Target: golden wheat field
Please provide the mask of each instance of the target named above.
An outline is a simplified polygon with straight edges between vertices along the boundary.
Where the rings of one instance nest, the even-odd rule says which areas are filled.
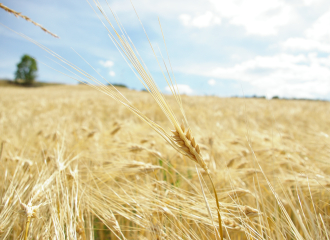
[[[119,103],[87,86],[61,86],[34,88],[0,87],[0,140],[2,144],[0,159],[0,229],[1,239],[215,239],[219,239],[217,209],[209,178],[205,170],[178,152],[145,123]],[[219,199],[224,239],[329,239],[329,203],[330,171],[329,162],[330,150],[329,146],[330,122],[329,117],[330,102],[226,98],[195,96],[181,96],[185,113],[214,183]],[[148,118],[170,131],[171,125],[149,93],[120,89],[123,94]],[[175,113],[179,112],[174,96],[164,96]]]

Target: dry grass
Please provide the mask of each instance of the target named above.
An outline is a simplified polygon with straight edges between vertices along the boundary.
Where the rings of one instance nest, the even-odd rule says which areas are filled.
[[[85,86],[54,86],[34,89],[0,88],[0,141],[4,143],[0,159],[0,198],[0,239],[24,239],[26,232],[29,239],[214,239],[217,218],[210,219],[203,197],[194,164],[187,156],[181,155],[143,122],[130,113],[127,108]],[[231,99],[211,97],[193,97],[183,96],[182,100],[186,115],[218,193],[226,239],[329,239],[329,189],[330,185],[329,170],[329,102],[321,102],[244,99]],[[168,133],[173,127],[158,106],[150,103],[153,98],[147,93],[120,89],[145,116],[161,125]],[[201,168],[204,189],[213,217],[218,213],[210,184],[205,177],[207,172]],[[166,101],[173,107],[175,102],[174,97],[166,97]],[[180,108],[173,108],[173,113],[179,114]]]

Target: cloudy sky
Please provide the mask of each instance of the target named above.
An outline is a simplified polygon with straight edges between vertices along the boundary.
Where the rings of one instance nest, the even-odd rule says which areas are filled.
[[[175,0],[132,0],[142,22],[156,51],[158,57],[166,54],[158,19],[160,19],[176,80],[182,92],[188,94],[228,96],[256,95],[307,98],[330,99],[330,0],[291,0],[287,1],[275,0],[233,0],[229,1],[215,0]],[[2,0],[3,4],[26,15],[58,35],[61,39],[55,39],[30,23],[9,14],[0,9],[0,53],[0,78],[12,78],[20,58],[24,54],[29,54],[38,60],[39,67],[38,80],[76,84],[74,80],[60,73],[74,75],[52,60],[51,56],[39,47],[7,29],[3,25],[30,37],[94,76],[99,76],[82,58],[86,60],[96,71],[111,83],[121,83],[138,90],[143,88],[130,69],[110,39],[106,30],[87,1],[67,0],[52,1],[48,0]],[[128,0],[108,0],[110,6],[117,16],[153,75],[160,89],[166,93],[166,84],[132,6]],[[111,13],[107,10],[110,18]]]

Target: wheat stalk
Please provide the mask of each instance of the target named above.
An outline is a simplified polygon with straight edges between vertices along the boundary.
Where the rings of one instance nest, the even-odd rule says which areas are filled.
[[[29,228],[30,223],[32,218],[36,218],[38,214],[38,210],[41,204],[37,206],[33,206],[31,202],[30,201],[27,205],[21,202],[22,203],[20,203],[26,214],[27,218],[26,223],[26,227],[25,236],[24,240],[28,240],[27,239]]]
[[[212,185],[216,200],[219,223],[220,238],[223,239],[222,224],[221,219],[219,202],[215,187],[208,168],[201,153],[200,148],[192,134],[190,128],[186,129],[184,122],[180,125],[172,109],[158,88],[146,66],[140,56],[138,52],[123,28],[114,14],[113,15],[122,34],[121,36],[116,30],[105,13],[98,0],[93,0],[95,4],[110,26],[115,34],[112,34],[110,30],[104,25],[108,31],[111,38],[117,47],[129,61],[135,69],[138,74],[135,74],[141,82],[152,96],[168,119],[172,124],[175,130],[171,130],[173,135],[168,134],[164,129],[141,113],[134,107],[130,105],[130,110],[136,114],[151,126],[157,132],[174,148],[179,152],[186,156],[203,168],[208,175]],[[164,60],[163,60],[168,77],[168,79],[163,71],[163,75],[169,86],[180,108],[182,114],[187,125],[188,124],[183,107],[180,95],[178,90],[173,83],[172,79]],[[158,59],[148,36],[141,22],[142,26],[150,46],[159,65],[160,66]],[[163,32],[162,33],[164,40],[165,46],[166,48],[166,44]],[[112,13],[113,13],[110,7],[109,8]],[[138,18],[140,19],[136,12]]]
[[[1,163],[2,156],[4,145],[4,141],[2,141],[0,151],[0,161]]]
[[[14,10],[6,6],[1,3],[0,4],[0,8],[1,8],[10,13],[15,15],[16,17],[20,17],[26,20],[27,21],[31,22],[31,23],[40,28],[45,32],[51,35],[56,38],[60,38],[57,35],[51,32],[38,23],[34,21],[30,18],[26,16],[21,14],[21,13]]]

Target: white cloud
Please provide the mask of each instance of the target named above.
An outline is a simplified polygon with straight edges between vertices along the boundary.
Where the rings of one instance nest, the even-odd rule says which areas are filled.
[[[313,23],[311,27],[307,29],[304,33],[305,37],[294,38],[290,38],[280,44],[284,49],[288,49],[297,51],[301,50],[304,51],[317,51],[330,53],[330,30],[329,26],[330,20],[330,9],[320,17]]]
[[[212,86],[216,84],[216,81],[214,79],[210,79],[208,82],[208,84]]]
[[[183,24],[183,25],[188,26],[190,24],[191,20],[191,16],[187,14],[181,14],[179,17],[179,18]]]
[[[194,92],[189,85],[183,84],[177,84],[177,86],[179,90],[180,94],[186,94],[188,95],[193,93]],[[164,89],[168,92],[171,92],[170,87],[168,86]]]
[[[111,68],[114,64],[114,62],[109,60],[104,61],[102,60],[98,62],[104,67],[107,68]],[[110,72],[109,70],[109,74],[112,78],[113,77],[116,75],[114,71],[112,69]]]
[[[289,38],[281,44],[284,49],[287,49],[299,51],[299,50],[306,51],[313,51],[330,52],[330,43],[323,43],[317,40],[305,38]]]
[[[294,16],[294,12],[292,7],[287,3],[283,1],[279,0],[266,1],[264,0],[235,1],[227,1],[209,0],[214,5],[215,9],[220,15],[223,18],[228,18],[229,22],[234,25],[246,27],[245,28],[248,34],[267,35],[276,35],[279,27],[287,25],[291,20]]]
[[[319,4],[317,3],[322,2],[322,0],[303,0],[304,4],[307,6],[308,6],[315,4]]]
[[[179,17],[179,18],[183,24],[183,25],[187,26],[191,26],[199,28],[203,28],[208,27],[214,25],[220,25],[221,23],[221,19],[210,11],[205,12],[207,13],[198,16],[194,18],[187,14],[181,14]]]
[[[114,64],[114,62],[109,60],[103,61],[104,60],[100,60],[99,63],[104,67],[109,68],[113,66]]]
[[[306,30],[306,35],[309,39],[313,39],[325,42],[330,43],[330,30],[329,26],[330,20],[330,10],[328,10],[328,11],[318,18],[312,26],[312,27]]]
[[[276,95],[280,96],[295,97],[306,97],[310,98],[315,97],[321,97],[330,94],[330,56],[321,58],[314,54],[303,55],[303,54],[296,55],[282,54],[271,56],[258,56],[252,59],[230,67],[219,67],[207,72],[200,73],[202,75],[224,79],[229,79],[248,82],[260,93],[269,97]]]

